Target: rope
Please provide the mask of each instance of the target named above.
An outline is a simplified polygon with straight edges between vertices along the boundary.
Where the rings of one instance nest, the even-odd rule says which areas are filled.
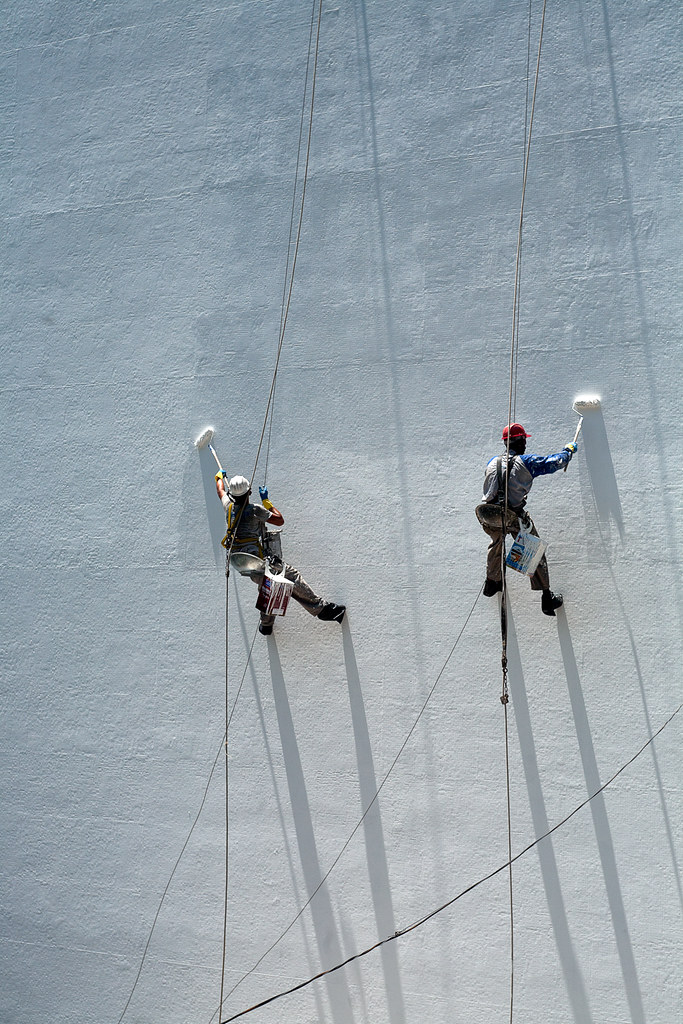
[[[292,204],[277,353],[267,405],[251,478],[254,481],[270,413],[270,427],[267,449],[268,458],[272,428],[272,414],[278,372],[293,289],[296,265],[301,237],[310,154],[322,11],[322,0],[313,0],[307,60]],[[237,515],[229,547],[226,554],[225,645],[225,832],[225,879],[219,1017],[222,1012],[224,997],[227,945],[228,890],[229,860],[229,761],[228,738],[229,708],[228,684],[229,674],[229,572],[230,558],[242,513],[246,505],[246,500],[241,506]],[[316,5],[318,9],[304,173],[296,237],[290,272],[289,272],[294,216],[300,164],[305,110],[311,59],[311,43],[315,19]]]
[[[501,652],[502,690],[500,699],[504,710],[506,797],[508,847],[510,954],[510,1001],[509,1022],[513,1023],[514,1003],[514,910],[511,802],[508,705],[509,699],[507,645],[507,605],[506,550],[507,522],[509,502],[510,434],[509,428],[506,446],[506,464],[501,557],[502,590],[501,597]],[[532,102],[527,130],[529,69],[530,63],[531,15],[531,2],[529,6],[525,116],[525,154],[515,265],[508,407],[508,427],[513,421],[513,408],[516,404],[519,339],[519,323],[522,243],[525,201],[536,98],[538,85],[547,0],[544,0],[542,13]]]
[[[515,347],[515,366],[514,375],[515,383],[511,419],[516,421],[517,387],[517,372],[519,349],[520,312],[521,302],[519,295],[521,290],[521,274],[522,252],[520,238],[520,248],[519,271],[517,277],[518,297],[516,315],[514,319]],[[528,133],[529,111],[529,93],[531,46],[532,6],[532,0],[529,0],[528,15],[527,48],[525,106],[523,166],[526,156]]]
[[[291,270],[284,309],[281,315],[281,323],[276,360],[262,429],[251,479],[254,480],[267,427],[269,414],[273,403],[279,366],[292,296],[296,266],[301,236],[309,166],[318,59],[322,11],[322,0],[314,0],[313,7],[313,12],[318,9],[310,104],[305,162],[297,231]]]
[[[245,974],[241,977],[227,994],[226,999],[230,997],[243,982],[254,972],[297,922],[330,876],[376,801],[394,769],[427,707],[446,668],[471,618],[483,589],[482,585],[454,643],[439,672],[416,718],[374,795],[366,807],[357,823],[349,835],[324,876],[294,917],[278,937]]]
[[[225,972],[227,947],[228,891],[229,863],[229,743],[228,736],[229,714],[229,573],[229,552],[227,558],[225,579],[226,583],[225,606],[225,728],[224,739],[225,761],[225,875],[223,921],[220,997],[219,1006],[222,1013],[224,993]]]
[[[271,1003],[306,987],[318,980],[341,969],[381,947],[419,928],[451,906],[463,897],[500,874],[569,822],[573,817],[610,786],[644,751],[663,731],[683,708],[682,702],[656,732],[652,734],[634,755],[624,764],[600,787],[545,833],[531,842],[513,857],[467,887],[443,904],[425,915],[419,920],[332,967],[288,989],[259,1002],[248,1008],[225,1019],[221,1024],[227,1024]]]
[[[311,59],[313,33],[315,22],[315,1],[312,8],[306,68],[301,113],[298,146],[292,200],[286,261],[278,338],[282,338],[284,332],[286,300],[292,242],[294,231],[294,223],[298,185],[306,107],[306,99],[308,91],[308,83]],[[264,483],[267,482],[268,465],[274,415],[275,390],[273,389],[269,423],[264,474]],[[302,207],[300,217],[304,211]]]

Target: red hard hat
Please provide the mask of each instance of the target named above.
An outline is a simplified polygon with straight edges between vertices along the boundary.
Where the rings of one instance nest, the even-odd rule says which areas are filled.
[[[523,437],[527,438],[532,436],[526,432],[523,426],[519,423],[513,423],[507,427],[503,429],[502,440],[507,443],[509,434],[510,439]]]

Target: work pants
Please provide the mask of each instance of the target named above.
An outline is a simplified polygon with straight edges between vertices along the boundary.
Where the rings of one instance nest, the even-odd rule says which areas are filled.
[[[502,581],[502,568],[501,563],[504,544],[504,532],[501,527],[497,529],[479,520],[487,535],[491,538],[487,554],[487,578],[496,581]],[[550,589],[548,564],[544,554],[536,570],[530,578],[531,590],[540,591]],[[520,529],[520,524],[517,516],[508,511],[508,521],[506,534],[516,537]],[[539,536],[531,518],[525,513],[524,529],[535,537]]]

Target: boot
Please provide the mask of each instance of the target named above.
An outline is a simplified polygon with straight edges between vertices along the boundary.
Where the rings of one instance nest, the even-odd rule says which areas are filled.
[[[493,596],[497,593],[502,591],[502,582],[497,580],[486,578],[483,590],[483,595],[487,597]]]
[[[344,617],[345,611],[345,605],[338,605],[331,602],[327,602],[317,616],[321,621],[336,621],[341,623]]]
[[[563,599],[562,595],[555,595],[550,589],[542,591],[541,609],[544,614],[550,616],[555,616],[555,610],[563,605]]]
[[[271,635],[273,631],[273,623],[264,623],[262,620],[259,625],[259,631],[262,635],[267,636]]]

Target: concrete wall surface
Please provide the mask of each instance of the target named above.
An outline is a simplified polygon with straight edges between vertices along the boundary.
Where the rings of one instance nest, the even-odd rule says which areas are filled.
[[[3,0],[0,27],[2,298],[2,625],[0,1021],[4,1024],[207,1024],[228,1018],[403,930],[482,881],[441,913],[345,967],[240,1019],[266,1024],[503,1024],[510,1019],[511,931],[506,780],[499,599],[482,597],[487,539],[472,513],[508,414],[516,255],[525,149],[541,24],[542,0],[323,0],[303,221],[271,420],[265,419],[278,345],[298,157],[301,199],[306,139],[318,5],[290,0]],[[535,843],[626,766],[606,789],[514,863],[514,1021],[518,1024],[677,1024],[683,1004],[681,713],[628,764],[680,705],[683,651],[681,418],[680,3],[673,0],[552,1],[547,4],[525,200],[513,402],[535,453],[557,452],[575,433],[574,395],[599,393],[568,472],[537,478],[528,504],[548,550],[552,585],[566,601],[556,618],[546,617],[522,576],[508,573],[508,750],[512,855]],[[227,587],[228,683],[222,510],[214,492],[214,461],[192,441],[210,423],[226,470],[251,475],[266,424],[256,477],[285,516],[284,555],[323,597],[348,605],[345,624],[318,622],[294,602],[269,639],[258,635],[254,584],[232,573]],[[230,708],[227,951],[220,1013],[226,856],[225,707]]]

